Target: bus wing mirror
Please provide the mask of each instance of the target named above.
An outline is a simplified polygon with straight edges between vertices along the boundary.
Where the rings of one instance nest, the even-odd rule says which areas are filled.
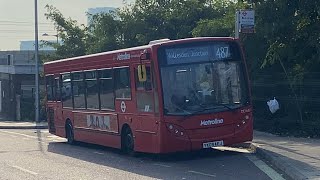
[[[139,65],[138,68],[138,76],[139,82],[145,82],[147,79],[146,74],[147,76],[146,70],[146,66],[144,65]]]
[[[140,61],[143,60],[149,60],[150,58],[150,54],[151,53],[147,52],[147,50],[144,50],[143,54],[142,52],[140,56]]]

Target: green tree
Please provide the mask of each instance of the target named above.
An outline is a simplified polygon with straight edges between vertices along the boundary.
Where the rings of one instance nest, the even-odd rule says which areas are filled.
[[[58,59],[79,56],[84,55],[86,51],[86,44],[87,34],[86,27],[83,26],[81,27],[77,25],[77,21],[71,19],[67,19],[63,16],[59,10],[52,6],[48,5],[46,7],[48,12],[44,15],[50,20],[53,21],[56,29],[58,33],[58,36],[61,42],[61,44],[52,44],[57,50],[55,56],[51,56],[52,59]]]
[[[204,0],[192,0],[188,1],[182,0],[137,0],[132,6],[128,6],[120,10],[119,15],[122,23],[124,42],[125,46],[133,46],[145,44],[152,40],[164,38],[175,39],[193,37],[192,31],[200,19],[214,17],[213,10],[210,5],[212,1]]]
[[[320,47],[319,49],[320,37],[319,29],[320,27],[320,21],[319,10],[320,3],[317,1],[284,0],[283,0],[278,1],[262,1],[256,4],[256,8],[258,19],[260,36],[264,36],[265,43],[268,45],[266,54],[261,67],[263,68],[267,66],[280,66],[285,74],[288,82],[289,82],[291,91],[295,98],[296,105],[299,112],[299,123],[302,124],[303,120],[302,106],[299,102],[298,94],[306,73],[315,70],[315,67],[319,67]]]
[[[246,6],[249,6],[245,3],[240,2],[238,3],[233,1],[223,0],[222,0],[211,1],[210,6],[212,9],[211,16],[206,16],[205,19],[200,19],[197,23],[197,25],[192,31],[193,36],[199,37],[200,36],[216,36],[229,37],[234,35],[235,17],[235,13],[237,9],[245,9]]]
[[[111,12],[113,13],[106,13],[98,14],[93,16],[92,19],[91,23],[88,28],[88,36],[86,44],[88,45],[87,48],[86,52],[89,54],[100,52],[102,52],[121,48],[123,43],[122,40],[121,23],[120,21],[116,19],[116,15],[115,12]]]

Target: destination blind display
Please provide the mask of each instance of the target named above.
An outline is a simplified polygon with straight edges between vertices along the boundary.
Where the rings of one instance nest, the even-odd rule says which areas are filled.
[[[165,50],[167,65],[186,63],[202,62],[207,61],[213,61],[218,60],[227,59],[231,57],[230,47],[229,44],[224,43],[221,43],[217,44],[202,46],[186,47],[178,48],[170,48]]]

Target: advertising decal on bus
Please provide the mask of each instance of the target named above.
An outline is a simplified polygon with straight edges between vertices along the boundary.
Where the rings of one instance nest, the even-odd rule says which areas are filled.
[[[95,115],[91,114],[86,116],[87,118],[87,127],[90,128],[104,130],[114,132],[118,132],[118,123],[116,119],[111,116],[107,115]]]

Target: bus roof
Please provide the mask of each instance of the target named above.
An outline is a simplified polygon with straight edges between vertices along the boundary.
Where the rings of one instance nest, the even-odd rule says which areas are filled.
[[[63,59],[57,60],[52,61],[44,63],[44,65],[52,64],[62,62],[69,61],[86,58],[112,54],[126,52],[131,51],[135,51],[139,50],[148,49],[154,46],[169,44],[179,43],[191,41],[195,41],[214,40],[219,40],[232,41],[236,39],[232,37],[197,37],[195,38],[189,38],[174,40],[164,39],[152,41],[147,45],[140,46],[122,49],[98,53],[87,55],[80,56]]]

